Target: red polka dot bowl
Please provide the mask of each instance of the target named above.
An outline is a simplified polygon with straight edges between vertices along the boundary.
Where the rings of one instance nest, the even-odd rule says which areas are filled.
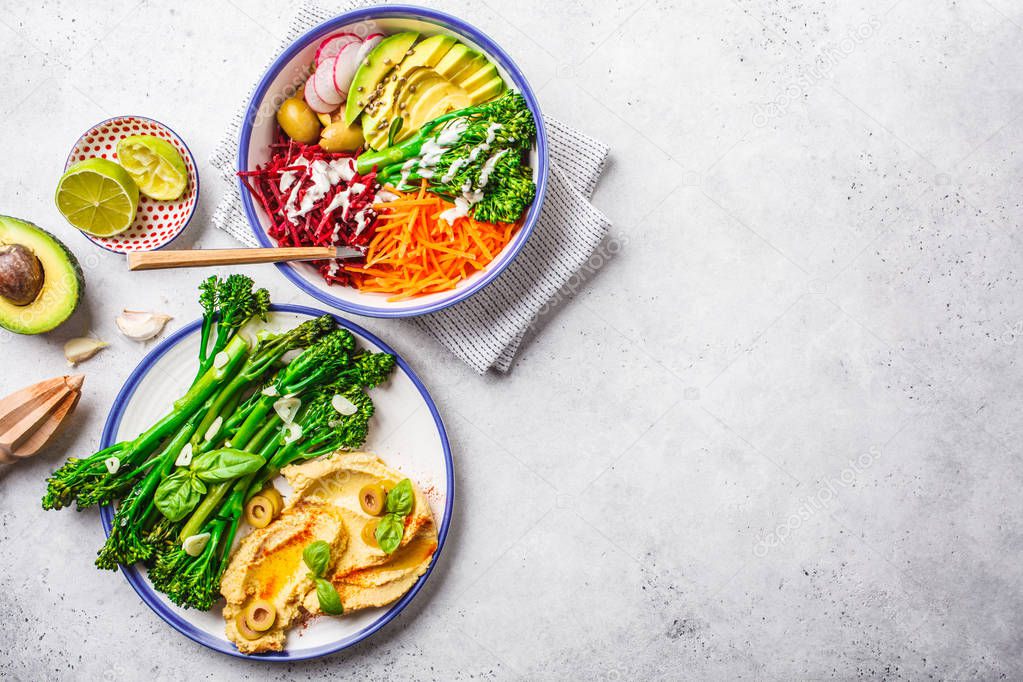
[[[195,159],[182,139],[171,129],[158,121],[141,116],[127,115],[112,118],[96,124],[82,135],[71,150],[65,165],[65,171],[73,164],[86,159],[97,157],[117,161],[116,147],[120,140],[132,135],[153,135],[167,140],[178,150],[185,162],[188,174],[188,185],[184,194],[177,200],[159,201],[140,195],[136,218],[129,229],[111,237],[96,237],[83,233],[92,242],[110,251],[121,253],[156,250],[170,243],[184,231],[195,212],[199,194],[199,181]]]

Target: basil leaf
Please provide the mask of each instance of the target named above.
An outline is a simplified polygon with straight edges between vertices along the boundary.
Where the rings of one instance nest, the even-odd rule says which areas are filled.
[[[344,611],[340,596],[332,584],[327,580],[320,578],[315,578],[317,596],[321,611],[329,615],[342,615]]]
[[[405,516],[411,513],[414,503],[414,494],[411,482],[407,477],[395,485],[387,494],[385,502],[385,511],[394,514],[401,516]]]
[[[265,463],[262,457],[236,449],[224,448],[205,453],[192,461],[191,468],[204,482],[221,482],[235,479],[257,471]]]
[[[197,493],[201,495],[205,495],[207,491],[207,487],[203,481],[199,477],[194,475],[189,475],[189,484]]]
[[[192,486],[192,475],[186,469],[179,469],[161,481],[155,492],[154,499],[155,506],[169,521],[176,522],[186,517],[199,503],[203,495]]]
[[[404,530],[404,524],[403,517],[393,514],[386,514],[379,522],[375,531],[375,536],[378,545],[385,553],[390,554],[397,550],[401,542]]]
[[[312,572],[315,577],[323,577],[329,568],[330,558],[330,548],[327,542],[320,540],[312,543],[306,547],[303,553],[303,560]]]

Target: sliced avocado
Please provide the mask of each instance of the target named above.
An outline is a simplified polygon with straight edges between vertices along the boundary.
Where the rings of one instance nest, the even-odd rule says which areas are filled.
[[[391,121],[396,114],[395,99],[401,89],[407,86],[413,73],[426,67],[434,67],[456,42],[454,38],[446,35],[437,35],[425,39],[411,48],[410,52],[390,77],[385,80],[384,86],[380,93],[367,107],[363,115],[363,130],[371,132],[389,129]]]
[[[462,70],[468,63],[472,61],[477,54],[465,45],[460,43],[452,47],[444,57],[438,63],[435,68],[438,73],[443,76],[450,79],[456,73]]]
[[[484,66],[465,78],[458,83],[466,91],[471,92],[490,81],[495,77],[499,77],[498,71],[496,65],[488,61]]]
[[[432,86],[427,90],[413,103],[409,113],[408,125],[417,130],[429,121],[451,111],[469,106],[468,94],[461,88],[443,79],[438,83]]]
[[[496,76],[474,91],[469,92],[469,98],[472,104],[477,104],[491,100],[503,93],[505,89],[505,85],[500,76]]]
[[[461,68],[446,77],[459,86],[465,80],[477,71],[485,66],[488,62],[486,57],[478,53],[474,53],[474,57]]]
[[[18,334],[37,334],[52,330],[67,319],[77,307],[84,290],[84,279],[81,267],[72,252],[57,238],[31,223],[7,216],[0,216],[0,326]],[[29,292],[30,300],[21,306],[16,303],[25,292]],[[41,273],[42,282],[26,280],[36,280]],[[38,261],[38,269],[32,258]]]
[[[363,115],[363,128],[366,133],[367,141],[375,148],[381,148],[377,145],[386,143],[392,120],[401,114],[405,114],[405,124],[407,124],[407,104],[404,110],[400,107],[410,97],[416,96],[433,81],[437,79],[443,80],[433,69],[425,66],[413,68],[405,72],[404,79],[390,94],[391,99],[374,106],[372,113],[368,111]],[[414,130],[409,131],[404,124],[396,137],[399,140],[414,134]]]
[[[387,74],[403,61],[419,34],[415,32],[403,32],[384,38],[364,59],[356,71],[350,89],[356,96],[349,97],[345,109],[345,121],[351,126],[368,102],[372,94]]]

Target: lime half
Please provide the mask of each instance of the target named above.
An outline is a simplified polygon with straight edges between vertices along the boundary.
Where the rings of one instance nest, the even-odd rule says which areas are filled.
[[[186,191],[188,180],[187,169],[183,158],[170,142],[160,137],[144,135],[126,137],[117,144],[118,161],[128,172],[143,194],[156,200],[173,200],[178,198]]]
[[[134,220],[139,198],[139,189],[128,173],[114,162],[100,158],[93,158],[76,163],[64,173],[59,182],[56,192],[55,199],[58,209],[73,226],[93,236],[106,237],[115,235],[128,229]]]

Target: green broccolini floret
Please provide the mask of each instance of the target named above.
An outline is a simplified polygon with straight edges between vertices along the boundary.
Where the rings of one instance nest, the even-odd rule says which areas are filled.
[[[269,292],[265,289],[253,290],[254,283],[251,278],[238,274],[231,274],[225,280],[213,275],[200,284],[200,304],[203,308],[203,319],[200,340],[198,379],[212,364],[217,354],[223,350],[233,335],[247,322],[254,317],[265,320],[270,304]],[[216,323],[216,335],[211,348],[209,343],[214,325]]]

